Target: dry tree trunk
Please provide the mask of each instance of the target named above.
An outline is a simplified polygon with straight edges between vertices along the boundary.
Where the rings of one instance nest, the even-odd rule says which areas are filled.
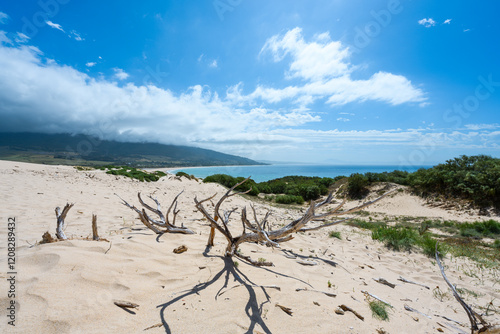
[[[138,194],[139,202],[148,210],[158,215],[159,220],[154,220],[149,216],[144,208],[141,210],[132,205],[131,205],[116,194],[114,194],[122,200],[122,204],[137,212],[142,223],[157,234],[169,233],[173,233],[194,234],[194,232],[181,224],[180,227],[175,225],[176,217],[180,210],[177,210],[177,201],[182,192],[175,197],[167,211],[165,216],[161,210],[161,206],[157,199],[151,196],[147,196],[156,203],[157,207],[156,209],[150,206],[142,200],[140,192]],[[169,222],[169,217],[171,210],[173,214],[172,223]]]
[[[445,273],[444,268],[441,263],[438,248],[438,244],[436,243],[435,253],[435,257],[443,278],[452,291],[453,295],[465,311],[469,319],[471,326],[471,334],[482,333],[496,333],[500,332],[500,329],[496,328],[487,323],[468,305],[465,302],[460,296],[457,291],[455,286],[449,281]],[[478,317],[481,323],[482,327],[483,328],[479,328],[476,316]]]
[[[63,240],[67,240],[67,238],[65,234],[64,233],[65,225],[64,218],[65,220],[67,214],[72,207],[73,207],[74,203],[71,204],[67,203],[63,209],[61,213],[61,211],[60,207],[56,207],[55,211],[57,219],[56,235],[58,239]]]
[[[97,215],[93,214],[92,217],[92,228],[93,240],[99,241],[100,239],[98,234],[97,223]]]
[[[243,259],[254,265],[260,266],[265,265],[272,265],[272,263],[266,262],[258,262],[251,259],[238,253],[237,250],[240,244],[248,242],[255,243],[261,243],[271,246],[279,247],[279,243],[287,241],[293,238],[292,234],[299,231],[304,231],[322,228],[344,222],[352,218],[344,219],[332,222],[313,228],[306,228],[307,224],[312,221],[322,221],[327,218],[340,216],[352,213],[360,210],[378,201],[389,194],[392,190],[386,193],[374,200],[349,210],[342,212],[339,211],[347,200],[345,200],[333,209],[321,214],[316,214],[316,209],[329,204],[333,201],[333,193],[330,193],[324,201],[320,202],[311,201],[309,207],[303,216],[293,221],[283,228],[276,230],[269,230],[268,220],[270,213],[269,211],[261,221],[258,220],[255,208],[251,206],[253,213],[254,223],[250,222],[247,216],[246,208],[243,208],[241,214],[241,221],[244,233],[234,238],[228,227],[228,223],[231,215],[236,209],[226,212],[222,216],[219,211],[223,201],[232,196],[246,193],[249,191],[243,193],[233,192],[235,188],[247,181],[248,178],[229,189],[219,200],[215,206],[214,214],[210,215],[202,204],[212,199],[217,195],[198,201],[196,196],[194,200],[198,209],[210,223],[211,231],[208,242],[208,246],[213,246],[213,232],[218,231],[224,236],[228,242],[225,255],[230,257],[234,255]]]

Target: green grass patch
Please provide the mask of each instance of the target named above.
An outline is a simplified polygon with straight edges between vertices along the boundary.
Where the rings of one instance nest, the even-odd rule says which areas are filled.
[[[342,239],[341,238],[341,233],[338,231],[330,231],[329,233],[329,237],[332,238]]]
[[[388,305],[384,303],[377,300],[373,300],[369,302],[370,311],[371,310],[372,311],[372,315],[373,317],[383,321],[389,321],[388,307],[390,307]]]
[[[401,227],[392,227],[380,226],[372,231],[372,239],[381,241],[389,248],[393,249],[397,251],[403,250],[408,251],[417,243],[418,237],[418,233],[414,230],[409,228]]]

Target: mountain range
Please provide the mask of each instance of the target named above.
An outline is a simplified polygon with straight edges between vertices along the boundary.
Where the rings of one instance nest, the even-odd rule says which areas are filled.
[[[15,133],[0,133],[0,160],[6,160],[50,164],[95,166],[108,164],[119,165],[127,165],[135,167],[207,166],[242,165],[262,165],[262,163],[242,157],[226,154],[211,150],[194,147],[142,142],[121,142],[109,140],[102,140],[95,137],[81,134],[69,134]]]

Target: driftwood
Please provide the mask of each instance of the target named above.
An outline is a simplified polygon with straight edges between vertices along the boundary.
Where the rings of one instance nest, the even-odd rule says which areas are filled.
[[[172,233],[194,234],[194,232],[182,225],[179,227],[175,225],[176,217],[180,210],[177,210],[177,201],[182,192],[175,197],[167,211],[166,215],[163,214],[159,201],[151,196],[147,196],[153,201],[154,201],[157,207],[156,209],[150,206],[142,200],[140,192],[138,194],[139,202],[145,207],[141,210],[130,204],[116,194],[114,194],[122,200],[122,204],[138,213],[140,219],[143,224],[157,234]],[[159,220],[152,219],[147,213],[145,208],[159,216]],[[173,214],[172,223],[169,222],[169,217],[171,210]]]
[[[418,285],[423,287],[427,289],[430,289],[430,287],[426,286],[426,285],[411,281],[406,279],[401,276],[398,279],[398,280],[406,283]]]
[[[131,302],[120,300],[114,300],[113,303],[117,306],[124,308],[138,308],[139,306],[140,305]]]
[[[92,228],[93,240],[99,241],[100,239],[98,234],[97,223],[97,215],[93,214],[92,217]]]
[[[362,293],[371,297],[391,307],[392,308],[394,307],[389,303],[378,297],[377,296],[370,293],[364,290],[361,290]]]
[[[61,212],[60,207],[56,207],[55,211],[57,219],[57,223],[56,234],[57,238],[61,240],[67,240],[67,238],[65,234],[64,235],[65,224],[64,219],[65,221],[66,216],[69,211],[74,205],[74,203],[71,204],[67,203]]]
[[[477,333],[488,332],[488,329],[492,327],[492,326],[486,323],[477,313],[473,311],[471,307],[465,303],[458,293],[455,286],[449,281],[445,273],[444,268],[441,263],[438,248],[438,244],[436,243],[435,253],[435,257],[443,278],[452,291],[453,295],[465,311],[469,319],[471,326],[471,334]],[[479,328],[476,316],[481,321],[482,328]]]
[[[326,292],[318,290],[303,288],[297,288],[296,290],[297,292],[302,291],[310,291],[324,294],[330,297],[336,297],[337,295],[333,293]]]
[[[339,306],[343,311],[347,311],[351,312],[357,317],[361,320],[364,321],[364,317],[357,312],[351,308],[343,304]]]
[[[392,283],[389,282],[383,278],[379,278],[377,279],[373,278],[373,280],[381,284],[386,285],[392,288],[394,288],[396,285]]]
[[[178,247],[173,250],[174,253],[179,254],[187,251],[188,250],[187,246],[183,245],[182,245]]]
[[[276,304],[275,306],[280,308],[286,313],[291,316],[292,316],[293,312],[292,309],[281,305],[277,303]]]
[[[257,214],[254,206],[250,205],[253,212],[253,223],[248,219],[246,207],[241,210],[241,221],[243,232],[238,236],[234,236],[228,225],[230,217],[237,209],[220,213],[221,204],[228,198],[243,193],[233,192],[235,188],[246,182],[248,178],[229,189],[218,201],[215,207],[213,216],[208,212],[203,203],[212,200],[217,194],[199,201],[195,196],[196,208],[203,214],[210,224],[211,230],[207,244],[208,248],[214,246],[214,239],[215,231],[219,232],[227,239],[227,244],[225,255],[229,257],[236,256],[241,258],[256,266],[271,265],[273,263],[255,261],[246,256],[242,256],[237,250],[242,243],[259,243],[274,247],[280,247],[279,242],[285,242],[293,238],[292,234],[303,230],[310,221],[321,221],[331,217],[336,217],[356,212],[378,201],[389,194],[390,192],[386,193],[372,201],[342,212],[340,210],[346,202],[345,200],[340,204],[331,210],[321,214],[316,213],[316,210],[326,205],[331,204],[334,198],[333,192],[329,194],[327,198],[321,202],[311,201],[310,205],[303,216],[293,221],[284,227],[276,230],[271,230],[268,221],[271,212],[267,212],[262,220],[257,219]],[[332,225],[330,224],[323,224],[320,228]]]
[[[414,312],[422,315],[430,319],[433,319],[430,316],[417,310],[412,308],[409,306],[405,304],[404,307],[407,310],[411,312]]]

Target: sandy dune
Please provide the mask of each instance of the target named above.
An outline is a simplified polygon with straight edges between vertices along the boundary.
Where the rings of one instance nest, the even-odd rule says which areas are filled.
[[[95,171],[77,171],[71,167],[38,165],[0,161],[0,192],[2,196],[0,242],[0,281],[1,333],[317,333],[377,333],[377,329],[383,329],[388,333],[437,333],[439,328],[445,333],[469,332],[467,315],[452,297],[434,262],[420,253],[389,252],[381,243],[372,240],[368,232],[344,225],[298,235],[279,249],[249,244],[243,245],[241,251],[255,259],[264,258],[276,265],[269,268],[255,268],[238,259],[237,268],[223,254],[225,239],[217,234],[215,247],[204,254],[209,229],[194,205],[193,199],[224,193],[225,189],[218,185],[165,177],[154,183],[144,183]],[[158,237],[142,225],[133,211],[122,205],[114,193],[137,205],[137,192],[156,195],[165,208],[181,190],[179,220],[197,233],[193,235],[168,234]],[[477,292],[479,297],[465,296],[467,301],[475,307],[486,307],[493,299],[493,307],[500,308],[500,273],[481,268],[467,259],[449,257],[444,260],[449,279],[460,287]],[[368,210],[379,214],[423,216],[439,219],[474,220],[483,217],[426,207],[422,200],[403,192],[384,199]],[[16,327],[8,326],[5,309],[9,306],[7,274],[7,222],[9,217],[16,217],[17,258],[16,269]],[[35,246],[46,230],[55,235],[56,222],[54,208],[68,202],[76,203],[68,214],[66,233],[72,240]],[[362,289],[392,304],[389,322],[373,318]],[[300,215],[296,210],[273,208],[273,224],[283,224]],[[110,242],[85,240],[91,235],[91,213],[98,214],[99,235]],[[250,205],[246,199],[234,196],[225,203],[225,209]],[[364,321],[349,312],[339,316],[334,311],[342,303],[364,316]],[[140,307],[128,311],[112,304],[117,299],[136,303]],[[431,289],[398,281],[399,276],[426,285]],[[327,237],[330,230],[341,230],[342,240]],[[317,261],[318,265],[305,267],[296,261],[300,259]],[[393,288],[373,281],[381,277],[397,285]],[[185,244],[189,251],[175,255],[172,249]],[[240,229],[239,217],[235,214],[231,228]],[[285,258],[283,249],[293,252],[298,259]],[[406,311],[405,304],[429,316]],[[293,314],[289,315],[275,304],[291,308]],[[260,214],[265,213],[269,206],[257,204]],[[320,291],[335,293],[336,297],[327,296]],[[465,326],[446,320],[442,316],[455,320]],[[485,319],[495,322],[494,315]]]

